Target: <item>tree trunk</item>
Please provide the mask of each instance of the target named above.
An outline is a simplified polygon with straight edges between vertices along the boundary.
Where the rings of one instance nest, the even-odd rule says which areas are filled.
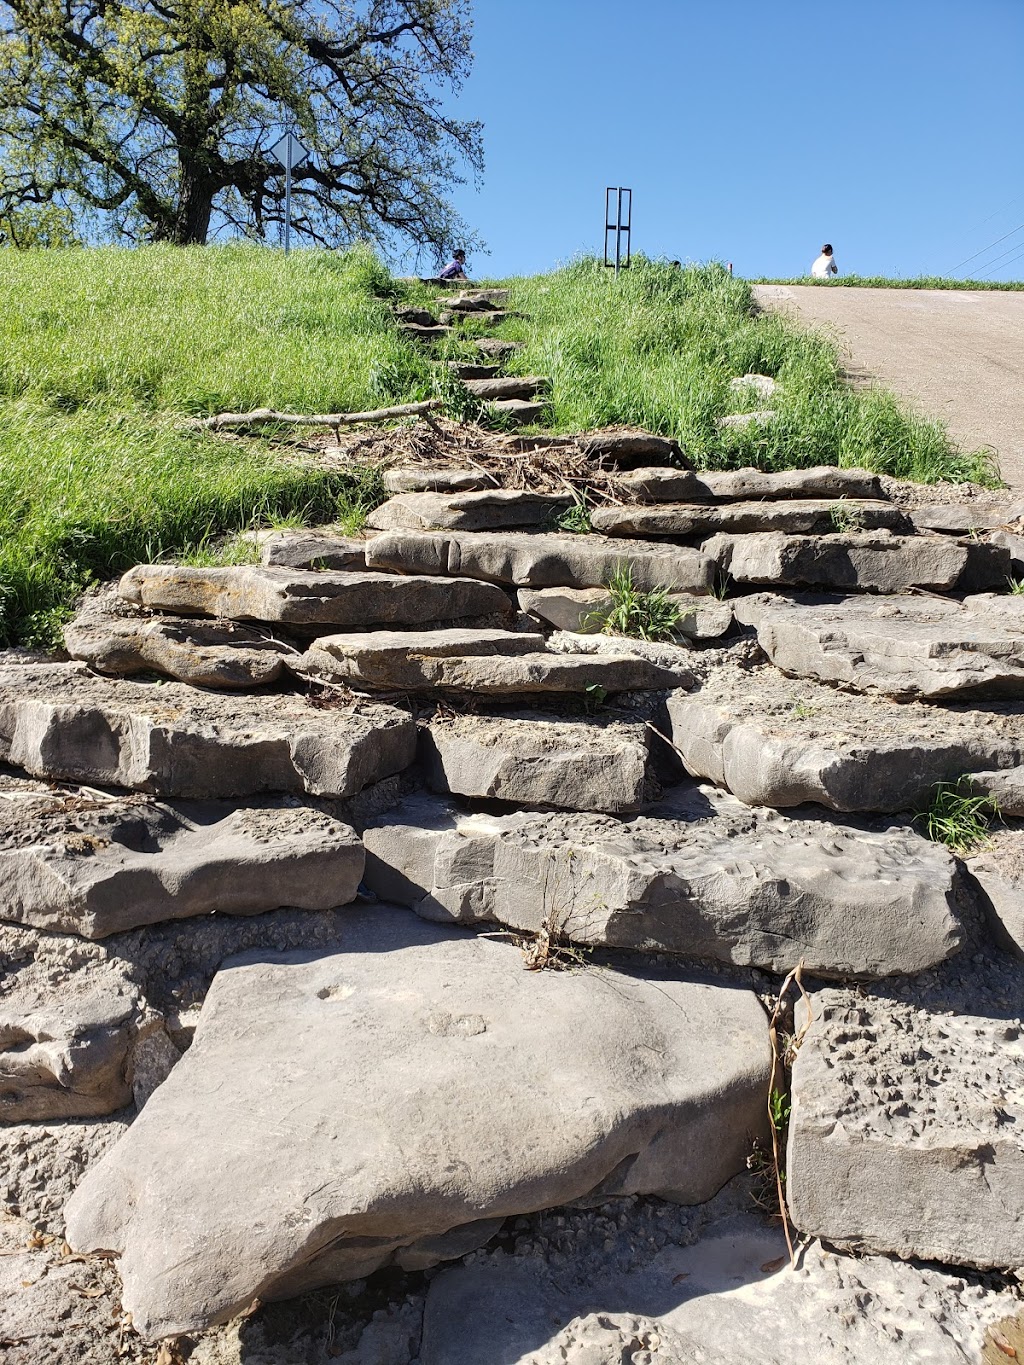
[[[177,245],[202,245],[206,243],[209,231],[215,189],[213,185],[182,167],[180,193],[169,240]]]

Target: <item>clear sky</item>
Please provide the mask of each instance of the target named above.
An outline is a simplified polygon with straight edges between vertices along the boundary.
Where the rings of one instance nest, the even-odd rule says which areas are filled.
[[[855,0],[845,5],[783,0],[474,0],[476,67],[455,107],[462,116],[483,119],[487,165],[481,190],[467,184],[454,197],[461,214],[484,236],[492,253],[469,262],[478,275],[544,271],[582,251],[600,250],[605,185],[633,187],[634,249],[677,259],[731,261],[740,276],[805,274],[824,240],[833,243],[840,271],[865,275],[984,274],[995,279],[1024,278],[1024,0]]]

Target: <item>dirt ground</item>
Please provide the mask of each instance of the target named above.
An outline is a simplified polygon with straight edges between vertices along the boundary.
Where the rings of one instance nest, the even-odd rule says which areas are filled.
[[[1024,292],[801,287],[762,284],[753,288],[759,306],[793,312],[801,321],[836,334],[846,354],[848,370],[856,381],[878,381],[907,399],[923,414],[945,420],[954,439],[970,450],[989,446],[996,452],[1004,481],[1019,494],[1024,488]]]

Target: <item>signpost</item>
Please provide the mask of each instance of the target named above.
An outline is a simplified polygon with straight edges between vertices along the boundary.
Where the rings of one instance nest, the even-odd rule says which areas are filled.
[[[271,149],[271,153],[285,169],[285,230],[284,249],[285,255],[289,254],[290,242],[291,191],[293,169],[298,166],[309,156],[309,152],[292,133],[288,131]]]

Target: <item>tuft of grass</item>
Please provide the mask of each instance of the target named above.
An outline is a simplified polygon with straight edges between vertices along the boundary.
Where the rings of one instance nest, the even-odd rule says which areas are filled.
[[[934,785],[928,806],[914,817],[916,823],[922,824],[928,838],[944,844],[954,853],[967,853],[986,842],[992,821],[1000,816],[999,804],[994,797],[975,794],[971,789],[969,777],[963,777],[955,782],[939,782]]]
[[[575,497],[574,503],[557,518],[555,525],[558,530],[574,534],[590,534],[593,530],[590,513],[586,497],[586,491],[584,490]]]
[[[1024,580],[1018,580],[1011,577],[1006,578],[1009,593],[1012,595],[1024,595]]]
[[[634,584],[631,564],[617,568],[606,586],[612,603],[606,610],[589,613],[581,620],[581,628],[612,635],[621,635],[651,641],[671,641],[675,636],[682,614],[679,608],[661,588],[647,592],[639,590]]]
[[[838,533],[843,534],[863,530],[865,519],[863,509],[858,505],[841,498],[829,508],[829,514],[834,530]]]

